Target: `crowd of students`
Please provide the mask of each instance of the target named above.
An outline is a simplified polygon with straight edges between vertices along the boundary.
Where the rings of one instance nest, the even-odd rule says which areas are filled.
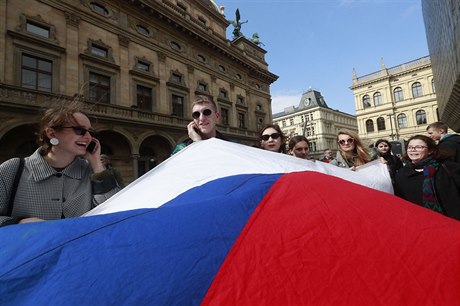
[[[25,159],[14,158],[0,164],[0,226],[80,216],[106,200],[120,190],[124,185],[118,172],[111,167],[107,156],[101,153],[101,147],[92,127],[89,117],[79,103],[48,109],[41,119],[39,135],[40,148]],[[390,142],[384,139],[377,140],[375,144],[375,154],[371,154],[354,131],[346,130],[339,131],[337,137],[338,150],[335,156],[330,148],[324,149],[324,155],[320,161],[355,171],[359,167],[375,159],[387,165],[396,195],[413,203],[443,214],[460,221],[460,135],[448,133],[448,128],[444,123],[436,122],[428,126],[427,135],[415,135],[408,140],[405,153],[402,159],[392,154]],[[205,96],[198,96],[192,105],[192,121],[187,125],[188,138],[173,149],[173,155],[194,142],[214,138],[227,139],[216,129],[220,116],[215,102]],[[309,140],[303,136],[293,136],[287,143],[287,138],[277,124],[269,124],[260,130],[258,147],[275,153],[288,154],[298,158],[309,159]]]

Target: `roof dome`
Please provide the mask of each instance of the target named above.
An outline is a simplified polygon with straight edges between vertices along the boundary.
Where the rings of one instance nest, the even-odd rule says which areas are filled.
[[[206,4],[210,7],[215,9],[218,13],[219,12],[219,8],[215,2],[214,0],[202,0],[202,2]]]

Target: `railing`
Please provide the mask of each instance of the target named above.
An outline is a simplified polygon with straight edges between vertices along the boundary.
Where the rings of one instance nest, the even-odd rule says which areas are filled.
[[[86,105],[88,110],[87,113],[110,119],[122,119],[126,121],[136,122],[140,122],[148,124],[159,124],[174,127],[185,128],[191,119],[178,117],[160,113],[144,111],[136,108],[109,104],[96,103],[88,101],[83,101]],[[57,103],[69,103],[74,101],[74,97],[60,95],[49,93],[35,91],[0,83],[0,105],[19,108],[32,107],[37,109],[45,109]],[[256,132],[232,127],[224,128],[223,132],[230,134],[252,137],[258,137]]]
[[[430,64],[431,63],[430,56],[426,56],[403,64],[386,69],[382,70],[356,78],[356,82],[358,83],[367,81],[379,78],[384,76],[397,74],[397,73],[408,70],[418,67]]]

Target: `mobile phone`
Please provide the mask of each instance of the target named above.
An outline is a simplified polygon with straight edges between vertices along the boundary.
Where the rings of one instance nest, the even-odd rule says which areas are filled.
[[[96,149],[96,145],[97,145],[95,141],[91,141],[87,147],[86,150],[87,151],[91,153],[94,153]]]

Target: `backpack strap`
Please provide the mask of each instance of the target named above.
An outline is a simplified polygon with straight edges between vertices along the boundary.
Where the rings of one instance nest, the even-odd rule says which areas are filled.
[[[17,170],[13,184],[9,201],[7,209],[7,216],[11,216],[13,210],[15,197],[19,183],[23,171],[24,165],[24,160],[23,158],[19,158],[19,166]]]

